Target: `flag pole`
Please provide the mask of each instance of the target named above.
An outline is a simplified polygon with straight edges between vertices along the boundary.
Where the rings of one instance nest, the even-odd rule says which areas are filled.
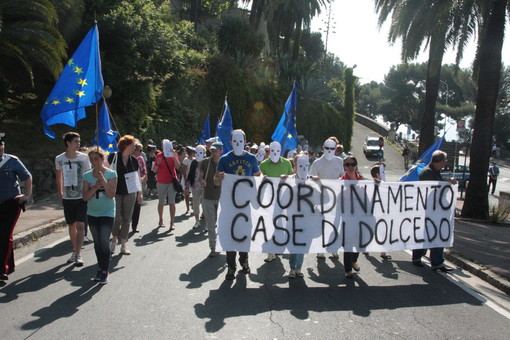
[[[96,111],[96,150],[99,156],[99,122],[98,116],[99,116],[98,104],[96,101],[95,105]],[[105,100],[104,97],[102,97],[103,101]]]

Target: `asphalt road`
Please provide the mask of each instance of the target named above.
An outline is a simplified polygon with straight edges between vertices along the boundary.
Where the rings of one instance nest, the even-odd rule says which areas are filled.
[[[90,281],[97,270],[93,245],[84,245],[83,254],[86,266],[79,268],[66,264],[70,249],[66,231],[62,230],[40,241],[30,249],[19,252],[17,269],[0,292],[2,334],[4,339],[233,339],[434,339],[457,338],[508,339],[510,324],[509,305],[496,305],[457,282],[468,275],[458,269],[452,279],[444,274],[433,272],[429,267],[419,268],[412,266],[408,252],[392,252],[392,261],[384,261],[375,253],[360,256],[361,273],[354,281],[345,279],[342,263],[335,259],[317,260],[313,254],[306,255],[303,267],[304,279],[289,280],[285,275],[289,268],[287,255],[271,263],[264,263],[265,254],[250,254],[251,275],[238,274],[235,281],[224,281],[226,270],[224,255],[211,259],[206,257],[209,251],[206,235],[192,231],[193,217],[184,214],[184,204],[179,204],[177,210],[177,230],[157,229],[156,200],[143,203],[139,234],[132,236],[129,243],[132,255],[126,256],[115,254],[112,259],[110,282],[101,287]],[[389,174],[396,177],[401,156],[386,149],[385,153]],[[365,159],[356,142],[354,152],[358,157],[361,171],[368,176],[368,168],[373,162]]]

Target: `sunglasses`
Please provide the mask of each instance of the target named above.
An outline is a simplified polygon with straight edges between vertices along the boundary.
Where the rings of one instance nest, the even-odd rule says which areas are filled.
[[[357,165],[356,163],[344,163],[344,166],[349,167],[349,166],[353,166],[353,167]]]
[[[333,147],[324,147],[324,149],[333,151],[334,150],[337,148]]]

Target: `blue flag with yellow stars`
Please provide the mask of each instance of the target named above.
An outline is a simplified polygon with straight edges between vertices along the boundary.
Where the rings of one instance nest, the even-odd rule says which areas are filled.
[[[209,116],[208,114],[204,123],[203,128],[201,132],[199,140],[197,144],[205,144],[207,139],[211,138],[210,133],[210,123]]]
[[[425,166],[429,164],[431,160],[433,152],[440,149],[444,138],[439,138],[434,144],[427,149],[424,153],[414,164],[399,180],[399,182],[412,181],[419,181],[419,175]]]
[[[285,104],[284,111],[280,120],[272,136],[272,141],[276,141],[280,143],[282,147],[281,154],[284,155],[286,150],[293,150],[298,146],[299,140],[297,135],[296,122],[297,92],[296,82],[294,80],[293,89]]]
[[[107,156],[112,152],[118,151],[118,148],[116,139],[119,134],[117,131],[113,131],[112,128],[109,113],[106,102],[104,99],[98,117],[98,132],[95,138],[98,138],[99,142],[94,139],[94,145],[99,145],[105,152]]]
[[[223,150],[222,154],[225,154],[233,149],[230,143],[231,132],[233,131],[233,123],[228,103],[225,97],[225,108],[220,122],[217,128],[217,134],[220,140],[223,144]]]
[[[45,134],[54,139],[55,135],[49,126],[56,124],[65,124],[74,128],[78,120],[85,118],[86,114],[84,108],[97,102],[101,99],[104,85],[101,70],[101,64],[99,52],[99,38],[97,24],[88,33],[64,68],[61,74],[44,105],[40,115],[42,121]]]

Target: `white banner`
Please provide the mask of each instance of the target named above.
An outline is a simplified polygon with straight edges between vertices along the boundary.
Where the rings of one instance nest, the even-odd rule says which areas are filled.
[[[368,251],[397,251],[407,249],[421,249],[439,247],[451,247],[453,243],[454,221],[457,186],[446,182],[427,181],[423,182],[384,182],[377,185],[372,181],[316,180],[300,181],[292,178],[246,177],[226,174],[223,181],[218,214],[218,231],[216,251],[233,251],[275,253],[321,253],[341,251],[363,252]]]

